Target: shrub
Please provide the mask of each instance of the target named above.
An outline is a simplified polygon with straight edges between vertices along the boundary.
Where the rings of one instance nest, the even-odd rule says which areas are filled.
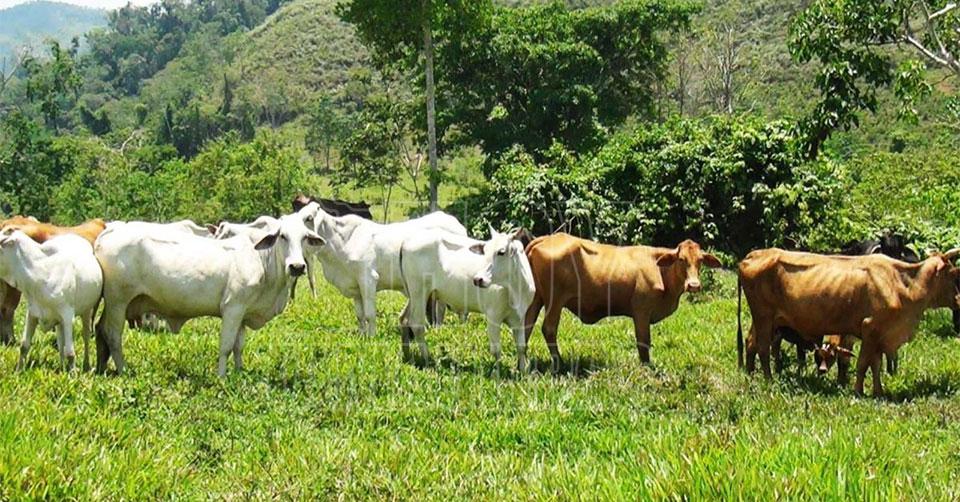
[[[529,156],[515,150],[500,159],[489,188],[460,201],[453,207],[475,231],[494,221],[527,225],[537,233],[549,233],[562,225],[573,233],[608,242],[650,244],[672,246],[686,237],[740,256],[754,248],[791,242],[803,246],[810,245],[811,231],[824,223],[840,206],[844,168],[832,162],[803,164],[787,122],[766,122],[754,117],[718,117],[707,120],[674,120],[662,125],[645,125],[630,133],[617,134],[594,156],[576,157],[554,144],[544,164],[535,164]]]

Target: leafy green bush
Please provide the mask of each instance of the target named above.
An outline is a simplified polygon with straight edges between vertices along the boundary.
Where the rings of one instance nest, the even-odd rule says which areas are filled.
[[[280,138],[273,134],[262,133],[249,143],[243,143],[233,134],[211,143],[196,157],[188,162],[175,158],[168,160],[152,171],[146,168],[144,161],[169,158],[170,152],[151,148],[125,157],[94,140],[70,140],[68,157],[74,161],[71,171],[52,199],[56,221],[68,223],[95,217],[110,219],[137,219],[160,221],[187,218],[200,222],[215,222],[224,219],[247,222],[263,214],[280,214],[288,211],[291,197],[305,182],[306,170],[300,163],[301,152],[285,146]]]
[[[476,231],[491,223],[507,222],[526,225],[537,233],[548,233],[564,225],[567,231],[609,242],[638,242],[672,246],[686,237],[740,256],[753,248],[788,243],[809,247],[811,234],[841,207],[843,167],[831,162],[804,164],[797,150],[790,126],[784,122],[768,122],[752,117],[716,117],[705,121],[674,120],[662,125],[644,125],[633,132],[617,135],[594,156],[576,157],[555,145],[544,164],[536,165],[529,156],[515,151],[501,159],[488,189],[460,201],[453,207]]]
[[[836,216],[855,239],[872,236],[884,230],[893,230],[903,234],[916,244],[917,249],[946,249],[960,245],[960,190],[960,160],[952,153],[878,153],[849,162],[849,178],[845,182],[843,209]]]

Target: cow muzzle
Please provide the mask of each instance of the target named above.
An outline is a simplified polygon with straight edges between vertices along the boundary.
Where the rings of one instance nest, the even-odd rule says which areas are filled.
[[[486,278],[479,276],[474,276],[473,281],[474,285],[480,288],[488,288],[490,285],[490,280]]]
[[[685,288],[686,292],[695,293],[700,291],[702,286],[700,280],[694,281],[687,281],[685,284]]]
[[[298,277],[304,275],[306,269],[306,265],[301,263],[297,263],[288,265],[288,270],[291,276]]]
[[[818,365],[818,366],[817,370],[819,374],[824,374],[828,372],[829,368],[825,359]]]

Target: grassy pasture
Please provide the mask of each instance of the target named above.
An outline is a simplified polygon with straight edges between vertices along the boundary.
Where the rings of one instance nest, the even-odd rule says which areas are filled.
[[[263,330],[249,334],[245,354],[246,370],[220,381],[215,375],[218,320],[191,321],[179,335],[125,332],[125,349],[132,372],[123,376],[68,375],[58,371],[52,333],[36,336],[31,369],[14,374],[18,348],[0,347],[0,499],[51,499],[428,498],[589,498],[910,499],[943,500],[960,498],[960,341],[949,337],[949,311],[928,313],[915,340],[901,350],[901,374],[884,379],[889,399],[854,398],[850,388],[838,388],[834,376],[797,375],[793,366],[771,382],[739,373],[735,361],[736,300],[729,293],[730,277],[724,277],[724,297],[682,302],[679,312],[653,328],[653,367],[639,366],[630,323],[623,318],[586,327],[565,313],[558,342],[567,367],[562,377],[549,376],[549,356],[538,329],[530,344],[536,371],[527,377],[516,376],[512,338],[503,333],[504,359],[493,365],[480,316],[474,314],[465,325],[454,319],[427,336],[437,366],[424,369],[401,363],[395,318],[403,305],[399,294],[381,293],[379,335],[365,340],[354,333],[352,303],[324,283],[314,300],[303,283],[296,302]]]

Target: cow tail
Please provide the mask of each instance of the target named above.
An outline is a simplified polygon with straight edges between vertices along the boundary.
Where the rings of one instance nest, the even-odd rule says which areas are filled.
[[[741,273],[738,269],[737,276],[737,288],[738,292],[737,307],[737,341],[738,363],[738,367],[742,368],[744,365],[744,349],[741,314],[742,308],[742,286]]]

